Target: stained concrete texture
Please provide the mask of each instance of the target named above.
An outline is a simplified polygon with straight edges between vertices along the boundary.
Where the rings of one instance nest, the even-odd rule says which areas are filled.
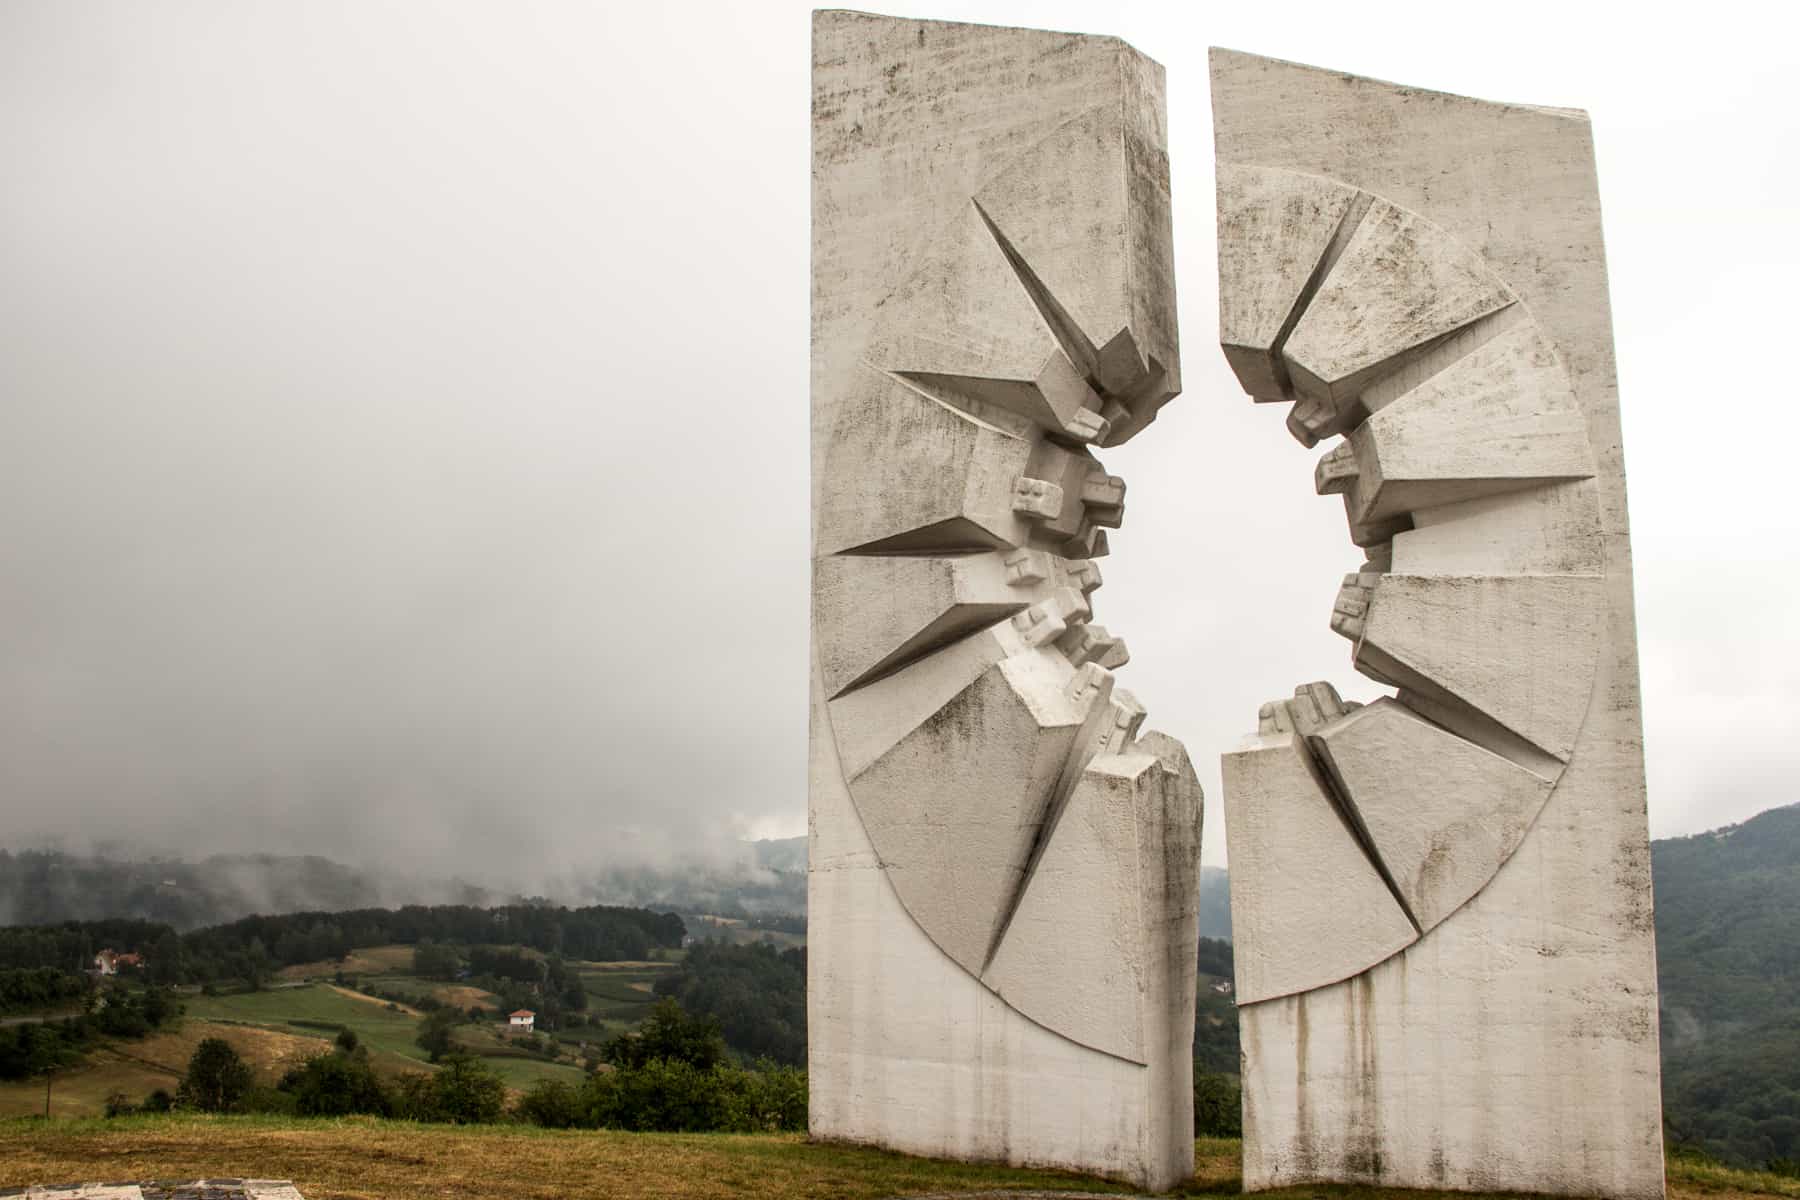
[[[1123,640],[1092,620],[1108,533],[1124,521],[1127,485],[1095,453],[1140,433],[1179,390],[1162,70],[1115,39],[823,12],[814,16],[813,675],[809,906],[809,1070],[812,1134],[923,1153],[1071,1167],[1164,1188],[1192,1172],[1191,1061],[1201,802],[1198,781],[1178,742],[1143,731],[1144,707],[1112,679],[1130,658]]]
[[[1328,1181],[1631,1198],[1663,1195],[1654,947],[1625,485],[1592,142],[1583,114],[1438,95],[1234,52],[1214,51],[1212,87],[1220,187],[1221,343],[1254,400],[1290,402],[1289,431],[1306,446],[1332,437],[1314,472],[1318,492],[1341,495],[1362,567],[1342,578],[1328,621],[1352,643],[1355,668],[1398,693],[1362,707],[1341,704],[1325,683],[1263,708],[1256,737],[1224,760],[1243,1055],[1245,1189]]]

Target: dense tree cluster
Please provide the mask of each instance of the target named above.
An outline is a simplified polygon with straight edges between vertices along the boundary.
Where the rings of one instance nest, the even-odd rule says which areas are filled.
[[[805,949],[777,950],[766,944],[735,946],[719,943],[702,943],[691,946],[679,970],[655,982],[656,994],[675,998],[687,1011],[712,1016],[718,1023],[727,1044],[742,1056],[796,1066],[804,1063],[806,1050]]]
[[[142,1038],[179,1013],[180,1008],[166,991],[156,988],[137,989],[114,983],[86,995],[86,1011],[63,1019],[0,1026],[0,1080],[20,1079],[77,1063],[84,1052],[106,1038]]]
[[[90,984],[86,977],[53,967],[43,966],[32,968],[0,968],[0,1014],[41,1012],[70,1006],[86,999]]]

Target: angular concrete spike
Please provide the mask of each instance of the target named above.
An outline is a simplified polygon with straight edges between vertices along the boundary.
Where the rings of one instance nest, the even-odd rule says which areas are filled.
[[[850,791],[872,844],[906,908],[945,952],[971,973],[979,976],[995,939],[1017,897],[1041,830],[1051,818],[1089,711],[1106,700],[1094,694],[1069,695],[1069,666],[1051,651],[1001,660],[924,720],[878,759],[849,776]]]
[[[1356,653],[1358,667],[1370,651],[1376,652],[1377,668],[1385,679],[1449,694],[1565,763],[1589,707],[1600,637],[1602,580],[1596,576],[1416,576],[1388,574],[1377,577]]]
[[[954,643],[864,687],[829,700],[830,716],[842,766],[850,775],[860,772],[966,689],[987,670],[1010,655],[1032,650],[1006,619],[988,629]]]
[[[1604,554],[1596,484],[1590,479],[1436,507],[1413,514],[1414,529],[1398,534],[1392,541],[1391,571],[1414,575],[1598,574],[1603,570]]]
[[[1030,437],[1035,429],[1057,434],[1075,442],[1092,442],[1105,434],[1110,426],[1100,413],[1103,402],[1060,351],[1053,351],[1035,380],[1017,380],[912,370],[890,371],[939,402],[1017,436]]]
[[[1421,509],[1593,476],[1595,466],[1584,422],[1553,349],[1534,326],[1525,325],[1480,347],[1382,408],[1349,433],[1346,442],[1357,464],[1346,502],[1353,523],[1373,522]]]
[[[1374,202],[1284,344],[1283,357],[1296,393],[1335,405],[1354,397],[1365,384],[1446,336],[1515,302],[1510,292],[1474,254],[1413,213],[1380,199]]]
[[[976,204],[1022,267],[1048,325],[1068,324],[1059,341],[1068,355],[1097,386],[1127,403],[1131,417],[1110,431],[1103,444],[1114,446],[1149,423],[1162,403],[1180,390],[1167,157],[1161,146],[1161,119],[1152,100],[1155,82],[1132,65],[1125,121],[1111,104],[1092,107],[1012,159],[975,194]],[[1092,252],[1096,239],[1128,248],[1118,257],[1096,257]]]
[[[814,605],[830,615],[819,622],[817,643],[827,696],[835,698],[1027,608],[1034,597],[1009,583],[1005,562],[999,553],[984,553],[951,558],[841,556],[814,560]]]
[[[1230,888],[1234,927],[1236,997],[1240,1006],[1324,986],[1360,973],[1412,944],[1419,936],[1331,801],[1292,732],[1252,736],[1241,749],[1221,757],[1231,857]]]
[[[1279,347],[1299,313],[1303,296],[1317,283],[1316,275],[1357,194],[1356,189],[1331,180],[1268,168],[1220,163],[1218,170],[1218,225],[1220,292],[1220,340],[1226,357],[1245,391],[1259,400],[1287,400],[1285,373],[1278,359]]]
[[[865,368],[855,373],[852,389],[835,411],[816,484],[830,495],[816,510],[815,554],[939,552],[1021,545],[1029,538],[1029,524],[1013,511],[1013,486],[1031,457],[1033,444],[977,422],[922,395],[886,374]],[[924,531],[940,531],[965,539],[961,545],[945,545],[936,539],[917,545]]]
[[[1418,717],[1394,699],[1382,698],[1321,728],[1308,741],[1336,785],[1337,794],[1352,806],[1379,858],[1421,928],[1429,931],[1482,889],[1517,848],[1549,796],[1554,783]]]
[[[1152,806],[1149,793],[1162,787],[1163,767],[1153,755],[1137,753],[1094,758],[1083,772],[1031,878],[983,981],[1022,1013],[1080,1043],[1133,1062],[1145,1063],[1146,938],[1140,879],[1140,812]]]
[[[976,205],[964,200],[946,228],[933,241],[912,274],[885,295],[878,324],[863,354],[866,362],[886,370],[1011,381],[1033,387],[1062,349]]]

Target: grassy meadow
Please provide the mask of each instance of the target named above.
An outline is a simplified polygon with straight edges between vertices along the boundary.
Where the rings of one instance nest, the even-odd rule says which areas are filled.
[[[104,1179],[150,1180],[225,1176],[293,1179],[307,1200],[437,1200],[564,1200],[571,1195],[602,1195],[620,1200],[775,1200],[779,1198],[870,1198],[968,1191],[1055,1190],[1117,1195],[1131,1189],[1089,1176],[930,1160],[865,1148],[812,1144],[799,1135],[641,1134],[606,1131],[557,1132],[518,1126],[424,1126],[370,1119],[314,1120],[256,1117],[158,1116],[108,1120],[0,1122],[0,1187]],[[1669,1165],[1670,1200],[1778,1197],[1800,1200],[1800,1181],[1673,1159]],[[1173,1195],[1231,1194],[1239,1191],[1239,1143],[1230,1139],[1201,1139],[1197,1144],[1197,1176]],[[1345,1186],[1312,1186],[1262,1194],[1276,1200],[1419,1200],[1439,1193]]]
[[[276,984],[259,991],[211,995],[183,993],[183,1017],[141,1041],[116,1041],[89,1053],[82,1065],[57,1072],[50,1081],[50,1114],[58,1118],[99,1117],[109,1094],[120,1092],[136,1103],[157,1089],[174,1090],[196,1046],[206,1037],[224,1037],[250,1065],[259,1084],[273,1085],[288,1068],[327,1050],[340,1027],[351,1029],[371,1052],[376,1070],[385,1077],[434,1069],[415,1041],[424,1014],[410,1003],[396,1003],[331,982],[340,978],[418,1003],[430,998],[460,1008],[500,1009],[500,998],[480,988],[425,979],[411,973],[413,947],[385,946],[355,951],[346,961],[305,964],[282,971]],[[589,997],[589,1012],[602,1023],[542,1036],[561,1056],[549,1062],[515,1045],[498,1022],[464,1025],[452,1031],[457,1046],[478,1056],[514,1091],[524,1091],[545,1078],[578,1083],[585,1073],[578,1064],[581,1050],[634,1027],[651,1010],[654,980],[677,967],[673,962],[574,963]],[[45,1086],[41,1079],[0,1083],[0,1118],[44,1114]]]

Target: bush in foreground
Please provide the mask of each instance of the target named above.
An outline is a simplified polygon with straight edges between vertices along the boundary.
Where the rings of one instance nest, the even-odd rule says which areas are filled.
[[[704,1131],[761,1132],[805,1130],[807,1122],[807,1083],[804,1071],[765,1062],[752,1069],[723,1063],[701,1066],[678,1059],[655,1058],[633,1067],[623,1067],[589,1076],[579,1089],[559,1080],[539,1083],[513,1109],[518,1120],[551,1128],[608,1128],[634,1131],[697,1132]]]
[[[418,1121],[463,1124],[493,1123],[501,1119],[505,1110],[505,1085],[492,1069],[470,1055],[454,1052],[443,1057],[438,1071],[429,1075],[410,1075],[401,1079],[395,1101],[395,1115]]]
[[[394,1106],[392,1097],[373,1071],[366,1052],[354,1049],[319,1055],[288,1071],[277,1088],[290,1096],[295,1114],[307,1116],[341,1116],[354,1114],[391,1115]]]

